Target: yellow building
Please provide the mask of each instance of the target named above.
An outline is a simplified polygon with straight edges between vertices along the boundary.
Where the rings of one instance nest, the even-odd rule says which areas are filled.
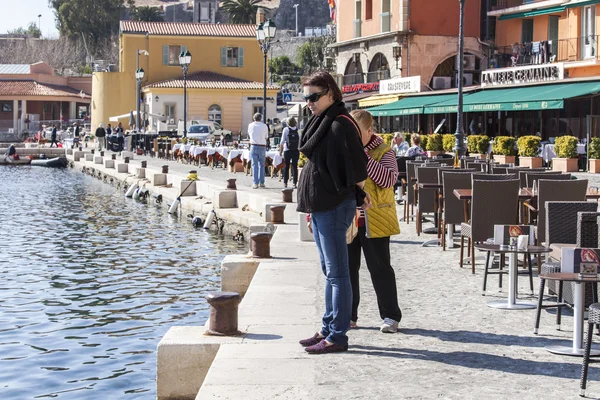
[[[153,127],[157,120],[165,120],[167,129],[176,129],[179,121],[184,119],[183,100],[183,72],[179,62],[179,53],[186,50],[193,54],[187,77],[188,119],[198,119],[215,120],[231,131],[245,131],[253,113],[263,111],[263,54],[258,45],[254,25],[211,24],[120,21],[120,61],[119,72],[96,72],[93,77],[92,130],[100,123],[109,123],[110,117],[127,114],[136,108],[136,87],[135,72],[138,66],[146,72],[143,80],[140,110],[148,116],[149,122]],[[279,88],[275,86],[269,86],[267,92],[267,118],[276,118],[276,94]],[[122,123],[129,122],[127,117]]]

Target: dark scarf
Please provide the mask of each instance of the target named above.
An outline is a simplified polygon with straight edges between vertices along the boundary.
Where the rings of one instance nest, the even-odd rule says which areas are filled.
[[[338,116],[346,111],[344,103],[341,101],[335,101],[321,116],[313,116],[309,121],[301,137],[301,142],[300,151],[308,158],[310,158],[314,150],[319,143],[329,130],[333,122]]]

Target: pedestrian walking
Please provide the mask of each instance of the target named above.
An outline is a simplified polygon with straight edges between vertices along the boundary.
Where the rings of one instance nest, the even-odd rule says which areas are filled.
[[[379,136],[373,133],[373,117],[367,110],[355,110],[350,113],[358,124],[361,131],[362,142],[367,153],[368,161],[367,165],[368,177],[365,184],[365,190],[371,197],[373,207],[365,211],[359,210],[358,227],[356,237],[348,244],[349,266],[353,297],[352,308],[351,327],[355,327],[358,319],[358,309],[360,301],[359,274],[361,262],[361,249],[364,254],[366,262],[376,294],[380,317],[383,321],[379,331],[386,333],[396,333],[402,316],[398,303],[396,281],[394,270],[391,265],[390,248],[390,236],[401,233],[397,217],[394,191],[394,187],[398,177],[398,170],[395,153]]]
[[[52,125],[51,136],[51,143],[50,147],[53,147],[54,143],[58,148],[57,135],[57,129],[55,125],[55,124]]]
[[[280,144],[280,154],[283,155],[285,166],[283,173],[284,187],[288,188],[288,183],[291,167],[292,173],[293,188],[297,187],[298,164],[300,151],[299,151],[300,135],[297,126],[296,120],[292,116],[287,122],[287,127],[283,129],[282,138]]]
[[[116,127],[117,140],[119,151],[119,152],[123,151],[124,147],[124,130],[122,126],[121,122],[119,122],[117,128]]]
[[[101,122],[95,132],[95,136],[98,140],[98,150],[101,151],[105,148],[106,148],[106,131],[102,123]]]
[[[362,189],[367,178],[367,158],[362,145],[358,126],[348,113],[342,100],[342,93],[332,76],[325,71],[318,71],[303,80],[306,101],[313,115],[307,125],[301,138],[300,150],[307,158],[299,183],[298,190],[297,211],[311,214],[311,225],[320,258],[322,270],[326,278],[325,285],[325,312],[322,318],[322,329],[310,338],[301,340],[300,344],[311,354],[317,354],[346,351],[348,347],[348,338],[346,334],[350,326],[352,299],[352,292],[349,274],[346,232],[355,216],[357,204],[368,207],[371,201]]]
[[[253,117],[253,122],[248,125],[248,132],[251,146],[250,151],[250,157],[252,166],[253,182],[253,189],[261,188],[265,188],[265,168],[267,144],[269,133],[267,125],[262,122],[263,118],[262,114],[256,113]]]

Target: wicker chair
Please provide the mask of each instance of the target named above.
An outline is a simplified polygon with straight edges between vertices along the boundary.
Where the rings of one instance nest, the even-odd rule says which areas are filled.
[[[528,174],[525,174],[526,178],[526,187],[533,188],[534,182],[538,182],[540,179],[563,180],[571,180],[572,178],[571,174],[558,174],[544,173],[540,174],[536,173],[532,173]],[[548,177],[549,174],[552,177]]]
[[[416,231],[419,236],[422,231],[422,218],[424,213],[437,213],[438,211],[436,204],[437,202],[435,198],[437,190],[433,189],[424,189],[418,188],[418,199],[416,215]],[[438,171],[439,167],[420,166],[416,166],[417,185],[421,183],[438,183]]]
[[[494,174],[507,174],[507,167],[491,166],[491,173]]]
[[[478,171],[483,172],[486,166],[485,162],[468,162],[467,161],[466,166],[468,169],[474,169]]]
[[[408,224],[410,219],[411,212],[414,212],[414,207],[416,203],[415,188],[414,181],[412,180],[416,178],[415,166],[423,164],[422,162],[418,161],[406,161],[406,180],[402,183],[406,185],[406,198],[404,204],[404,218],[406,223]]]
[[[577,213],[577,247],[582,248],[598,248],[600,244],[598,240],[598,236],[600,232],[598,228],[598,217],[600,217],[600,212],[595,211],[593,212],[583,212],[581,211]]]
[[[398,179],[394,189],[401,188],[401,193],[400,198],[403,198],[406,193],[407,187],[407,183],[406,178],[407,174],[407,161],[414,160],[414,157],[407,157],[401,156],[396,158],[397,162],[398,170]]]
[[[475,162],[479,163],[480,162],[484,162],[486,161],[479,158],[471,157],[465,157],[460,159],[460,167],[463,169],[467,168],[467,163],[471,163]]]
[[[477,173],[473,175],[473,179],[476,180],[496,181],[513,180],[518,179],[516,175],[517,174],[481,174]]]
[[[552,171],[537,169],[527,169],[529,170],[520,171],[518,172],[520,180],[521,180],[521,187],[527,187],[527,175],[532,174],[541,174],[543,173],[551,175],[559,175],[563,173],[559,171]],[[552,178],[547,178],[550,179]]]
[[[593,325],[597,325],[600,324],[600,304],[596,303],[589,306],[588,317],[588,328],[586,337],[585,342],[585,348],[582,366],[580,384],[580,396],[584,397],[587,384],[588,369],[589,363],[592,340],[593,329]]]
[[[446,246],[445,234],[446,232],[446,225],[459,225],[465,222],[464,211],[464,201],[457,198],[452,192],[456,189],[470,189],[472,186],[472,171],[465,170],[453,171],[440,170],[442,175],[443,195],[443,217],[441,223],[442,248],[445,252]]]
[[[470,223],[461,223],[460,260],[460,267],[463,268],[464,240],[465,237],[469,239],[469,252],[471,256],[472,273],[475,273],[474,243],[478,242],[483,242],[493,236],[494,229],[494,225],[498,224],[507,225],[516,223],[518,214],[518,203],[519,181],[515,179],[511,180],[495,181],[489,181],[477,180],[474,174],[472,186],[471,216]]]

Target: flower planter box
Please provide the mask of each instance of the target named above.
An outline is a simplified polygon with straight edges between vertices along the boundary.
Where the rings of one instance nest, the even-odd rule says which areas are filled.
[[[444,154],[444,152],[442,151],[427,151],[427,156],[430,157],[435,157],[439,155]]]
[[[469,156],[474,158],[485,159],[486,159],[486,154],[470,153]]]
[[[512,163],[513,165],[516,161],[516,156],[496,155],[496,153],[493,157],[494,161],[498,163],[504,163],[502,164],[508,163]]]
[[[540,157],[519,157],[519,166],[523,167],[536,168],[541,168],[543,165],[543,159]]]
[[[573,172],[578,172],[578,158],[554,158],[552,161],[552,171]]]
[[[589,172],[592,173],[600,173],[600,159],[590,159],[589,162]]]

